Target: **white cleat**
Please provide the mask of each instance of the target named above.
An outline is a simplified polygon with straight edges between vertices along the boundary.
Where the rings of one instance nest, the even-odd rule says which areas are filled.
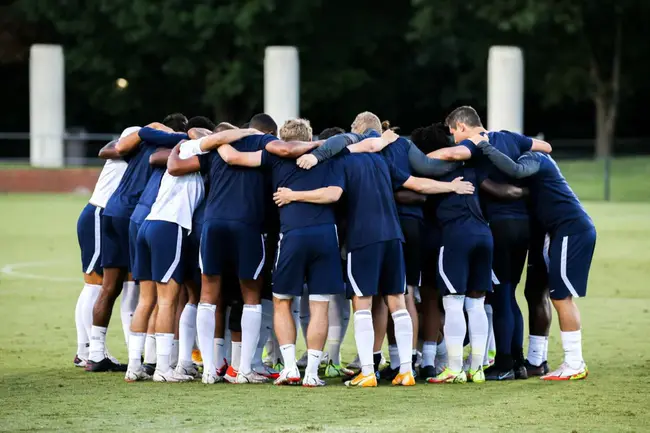
[[[324,386],[326,385],[325,381],[321,380],[318,376],[305,375],[305,376],[302,382],[302,386],[311,388]]]
[[[202,383],[210,385],[210,384],[214,384],[223,380],[222,378],[216,375],[210,374],[212,373],[205,372],[202,376]]]
[[[156,369],[153,376],[153,382],[168,382],[172,383],[187,382],[192,381],[193,377],[179,373],[175,370],[170,369],[166,372],[162,372]]]
[[[358,354],[357,354],[352,362],[347,364],[347,368],[350,369],[359,369],[361,368]]]
[[[280,375],[274,382],[275,385],[298,385],[301,381],[300,370],[296,367],[290,369],[288,368],[283,369],[280,373]]]
[[[190,376],[194,378],[200,378],[201,376],[197,367],[193,362],[187,362],[179,361],[175,369],[179,373],[183,375]]]
[[[238,384],[260,384],[269,382],[267,378],[253,371],[246,374],[238,372],[235,383]]]
[[[128,369],[125,375],[124,381],[131,383],[138,381],[150,380],[153,378],[148,374],[146,373],[142,367],[138,369]]]
[[[305,351],[299,360],[298,359],[296,363],[299,368],[306,368],[308,361],[308,353],[306,352]]]

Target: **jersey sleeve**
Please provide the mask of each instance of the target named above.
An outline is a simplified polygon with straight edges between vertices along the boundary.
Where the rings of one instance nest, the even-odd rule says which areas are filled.
[[[271,168],[274,164],[279,158],[279,157],[269,152],[265,149],[262,150],[261,161],[261,166],[264,167]]]
[[[531,152],[524,153],[516,162],[506,155],[501,152],[486,141],[482,141],[478,146],[480,150],[492,163],[497,168],[508,176],[519,179],[535,175],[540,169],[540,160],[538,156]]]
[[[532,138],[526,136],[518,133],[510,132],[511,135],[515,141],[521,153],[527,152],[531,151],[533,142]]]
[[[170,133],[163,131],[158,130],[150,127],[144,127],[139,130],[138,134],[141,139],[149,142],[159,146],[171,148],[175,146],[179,141],[183,139],[187,139],[189,137],[184,133]]]
[[[463,146],[469,149],[472,158],[473,158],[479,154],[480,154],[480,152],[472,141],[468,139],[465,139],[458,144],[458,146]]]
[[[329,138],[319,147],[312,152],[319,162],[329,159],[342,151],[348,146],[361,141],[364,137],[361,135],[353,133],[344,133]]]
[[[457,162],[445,161],[433,158],[430,158],[426,155],[409,140],[408,154],[409,164],[412,170],[419,175],[426,176],[440,177],[445,175],[458,168],[462,163]]]
[[[266,134],[261,137],[261,138],[259,142],[260,143],[258,151],[259,150],[264,150],[267,144],[278,140],[278,138],[273,135],[269,134]]]
[[[209,173],[210,169],[210,157],[208,153],[203,153],[196,156],[199,158],[200,170],[201,175],[206,175]]]
[[[401,188],[406,181],[411,175],[403,170],[399,169],[396,165],[391,162],[387,161],[388,168],[390,176],[393,189],[394,190]]]
[[[345,191],[346,187],[346,182],[345,165],[346,163],[344,158],[338,158],[328,164],[329,172],[327,177],[325,186],[329,186],[340,187]]]

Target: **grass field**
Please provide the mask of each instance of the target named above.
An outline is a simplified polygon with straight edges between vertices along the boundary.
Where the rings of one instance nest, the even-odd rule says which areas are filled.
[[[476,385],[421,385],[406,390],[385,386],[370,390],[345,389],[338,380],[321,389],[218,385],[206,387],[199,383],[164,385],[149,383],[125,384],[121,374],[89,374],[71,365],[75,350],[74,305],[82,286],[75,229],[76,219],[88,198],[78,196],[0,195],[0,342],[0,431],[64,430],[69,431],[174,431],[266,431],[289,432],[322,431],[390,432],[459,431],[524,431],[575,432],[648,431],[650,424],[648,397],[650,393],[650,340],[646,334],[650,328],[650,203],[585,203],[597,226],[599,237],[590,281],[589,296],[579,301],[584,323],[584,355],[591,369],[588,380],[574,383],[546,383],[536,380]],[[109,345],[118,359],[127,359],[117,310],[109,332]],[[562,354],[556,321],[550,340],[550,364],[557,366]],[[351,359],[354,349],[351,331],[344,346],[344,359]]]

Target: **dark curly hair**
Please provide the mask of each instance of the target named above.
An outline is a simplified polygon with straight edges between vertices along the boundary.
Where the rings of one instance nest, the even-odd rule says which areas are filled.
[[[436,123],[429,126],[416,128],[411,135],[411,139],[416,146],[425,153],[431,152],[443,147],[447,147],[453,144],[447,127],[442,123]]]

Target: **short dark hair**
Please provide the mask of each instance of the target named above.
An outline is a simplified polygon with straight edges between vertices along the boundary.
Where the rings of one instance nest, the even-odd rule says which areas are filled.
[[[483,126],[480,118],[477,112],[473,107],[469,106],[462,106],[455,109],[449,114],[445,120],[445,125],[452,128],[457,128],[458,123],[462,123],[470,127],[481,127]]]
[[[184,114],[180,113],[173,113],[168,115],[164,118],[162,123],[166,126],[178,132],[182,132],[186,131],[187,127],[188,120]]]
[[[192,128],[202,128],[207,129],[213,131],[216,125],[208,118],[203,116],[194,116],[188,120],[186,128],[188,130]]]
[[[329,138],[333,136],[345,133],[345,129],[338,127],[332,127],[324,129],[318,136],[319,140],[324,140]]]
[[[431,152],[443,147],[447,147],[453,144],[451,137],[448,133],[448,129],[443,123],[438,123],[425,127],[421,127],[414,130],[411,135],[411,139],[413,142],[422,152],[427,153]]]
[[[278,128],[276,123],[271,116],[265,113],[259,113],[252,117],[249,123],[249,127],[256,129],[262,132],[277,135],[277,130]]]

